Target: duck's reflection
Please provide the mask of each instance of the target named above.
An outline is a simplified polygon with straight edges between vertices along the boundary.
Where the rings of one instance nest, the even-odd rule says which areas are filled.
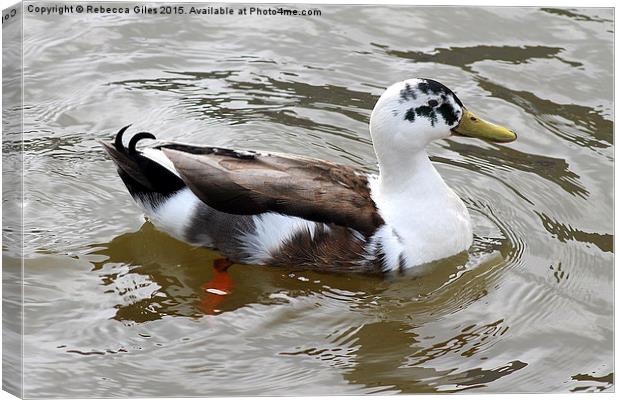
[[[270,295],[286,291],[287,295],[295,297],[317,293],[323,293],[332,289],[361,295],[351,307],[375,307],[374,299],[380,297],[385,300],[381,304],[399,303],[406,302],[418,305],[419,310],[424,311],[431,307],[437,308],[437,312],[448,312],[454,303],[447,300],[464,289],[473,301],[484,292],[486,272],[496,266],[498,261],[475,260],[475,271],[469,265],[473,261],[464,254],[424,267],[424,276],[386,277],[359,275],[338,275],[272,267],[244,265],[233,265],[216,251],[202,248],[194,248],[157,231],[150,223],[146,223],[137,231],[121,235],[106,243],[93,246],[92,255],[104,256],[95,264],[94,271],[98,273],[106,290],[116,292],[123,300],[118,304],[115,319],[142,322],[159,319],[164,315],[193,317],[230,311],[253,303],[268,304],[278,302]],[[500,251],[509,253],[508,243],[500,243]],[[473,287],[480,287],[480,293],[474,293]],[[462,299],[460,305],[468,303],[468,299]],[[497,257],[503,258],[496,250]]]
[[[454,313],[485,296],[499,269],[512,250],[506,240],[477,240],[490,248],[476,248],[483,256],[460,255],[428,267],[422,277],[387,277],[324,274],[271,267],[232,265],[217,252],[206,249],[193,248],[155,230],[150,223],[145,223],[138,232],[124,234],[96,247],[91,254],[102,256],[93,271],[100,276],[105,290],[116,293],[122,300],[117,304],[114,319],[128,323],[140,323],[172,316],[196,318],[227,313],[247,306],[281,304],[283,294],[288,298],[334,300],[357,316],[347,323],[348,328],[342,332],[326,332],[325,342],[321,347],[305,346],[304,338],[300,338],[299,347],[273,356],[316,359],[342,369],[343,377],[352,383],[363,384],[370,388],[409,392],[454,391],[482,385],[523,368],[526,364],[518,360],[485,369],[438,368],[432,364],[458,353],[463,357],[476,356],[482,346],[502,336],[509,327],[501,320],[468,327],[447,341],[420,336],[418,327]]]
[[[205,314],[216,314],[231,311],[250,304],[270,304],[280,302],[270,295],[286,291],[289,296],[296,297],[323,291],[325,286],[334,285],[344,290],[355,292],[372,289],[375,283],[382,282],[378,277],[366,277],[366,281],[349,277],[314,274],[296,275],[293,270],[249,265],[234,265],[230,267],[220,253],[208,249],[191,247],[158,231],[149,223],[145,223],[138,231],[121,235],[106,243],[95,245],[91,255],[104,256],[95,265],[94,271],[98,273],[107,291],[115,292],[121,297],[114,319],[139,323],[159,319],[165,316],[199,317]]]
[[[98,273],[107,292],[116,292],[123,300],[116,305],[117,312],[113,318],[121,321],[144,322],[160,319],[165,316],[199,317],[205,314],[213,314],[233,310],[257,299],[258,289],[247,279],[233,268],[231,272],[228,268],[231,264],[218,253],[207,249],[194,248],[176,240],[158,231],[149,223],[145,223],[140,230],[118,236],[108,243],[98,244],[91,254],[104,256],[101,261],[95,263],[94,271]],[[231,295],[234,281],[239,285],[239,293],[248,297]],[[249,271],[257,267],[248,266]]]

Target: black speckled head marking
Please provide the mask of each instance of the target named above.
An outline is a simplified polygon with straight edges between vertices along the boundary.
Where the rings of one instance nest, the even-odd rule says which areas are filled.
[[[401,101],[415,100],[417,98],[416,94],[414,90],[409,83],[405,83],[405,88],[400,91],[400,95]]]
[[[404,119],[414,123],[415,120],[415,112],[413,108],[409,108],[406,112],[404,118]]]
[[[437,112],[439,112],[442,116],[447,125],[451,126],[457,122],[459,117],[459,112],[457,112],[451,104],[445,101],[441,106],[437,108]]]
[[[421,79],[417,84],[413,85],[406,83],[404,87],[400,92],[400,97],[399,101],[402,103],[407,101],[412,102],[418,99],[423,95],[430,98],[427,103],[422,105],[416,104],[406,110],[402,118],[412,123],[416,121],[416,116],[429,119],[431,126],[435,126],[441,116],[446,125],[451,126],[458,122],[461,112],[455,103],[462,107],[464,106],[451,90],[439,82],[429,79]],[[424,96],[420,100],[425,101]]]
[[[432,94],[444,96],[448,94],[452,96],[459,106],[463,107],[462,103],[454,93],[449,88],[442,84],[434,80],[430,79],[423,79],[421,83],[418,84],[418,88],[426,94]]]
[[[435,95],[439,95],[446,92],[452,93],[447,87],[440,83],[436,81],[429,79],[423,79],[417,86],[419,90],[428,95],[430,94]]]
[[[429,119],[431,123],[431,126],[434,126],[438,119],[435,111],[433,107],[427,106],[420,106],[415,109],[416,114],[419,116],[424,117]]]

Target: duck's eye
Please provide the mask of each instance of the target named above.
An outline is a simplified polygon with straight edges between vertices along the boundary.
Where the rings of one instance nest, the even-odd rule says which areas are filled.
[[[431,107],[434,107],[438,105],[438,101],[437,101],[433,99],[428,101],[428,105]]]

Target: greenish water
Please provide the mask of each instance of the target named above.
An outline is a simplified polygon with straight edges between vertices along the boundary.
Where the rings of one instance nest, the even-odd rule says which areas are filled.
[[[267,395],[451,392],[553,392],[613,390],[613,13],[612,9],[446,8],[319,6],[321,17],[268,17],[92,15],[26,16],[24,24],[24,149],[25,186],[24,389],[27,397]],[[445,261],[421,278],[383,281],[377,278],[310,273],[276,268],[236,265],[229,270],[233,283],[232,294],[219,298],[202,289],[214,278],[212,264],[218,253],[179,243],[146,223],[96,140],[107,140],[126,123],[167,140],[303,154],[377,170],[367,126],[372,105],[388,84],[410,77],[432,77],[451,87],[473,112],[518,131],[520,140],[505,147],[459,137],[433,143],[428,150],[441,174],[467,205],[474,219],[475,242],[468,257]],[[7,257],[5,269],[19,261]],[[5,251],[16,245],[5,238]]]

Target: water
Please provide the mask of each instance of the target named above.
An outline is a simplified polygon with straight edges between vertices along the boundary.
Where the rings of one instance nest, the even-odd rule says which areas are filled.
[[[612,210],[613,122],[612,73],[613,13],[611,9],[466,8],[424,8],[319,6],[322,16],[308,17],[79,15],[51,16],[26,15],[24,49],[25,244],[24,387],[26,396],[69,397],[402,393],[467,391],[474,392],[553,392],[613,390],[613,225]],[[459,136],[431,144],[429,152],[439,171],[469,207],[475,224],[475,242],[468,256],[442,262],[422,277],[385,280],[373,277],[332,275],[236,264],[229,270],[233,283],[232,293],[222,297],[204,291],[215,277],[212,266],[216,251],[192,248],[159,232],[143,219],[96,139],[108,140],[124,124],[155,133],[160,139],[303,154],[377,170],[367,126],[371,109],[384,88],[395,81],[418,76],[435,78],[453,89],[473,112],[518,131],[519,140],[505,147]],[[19,264],[9,253],[5,269]]]

